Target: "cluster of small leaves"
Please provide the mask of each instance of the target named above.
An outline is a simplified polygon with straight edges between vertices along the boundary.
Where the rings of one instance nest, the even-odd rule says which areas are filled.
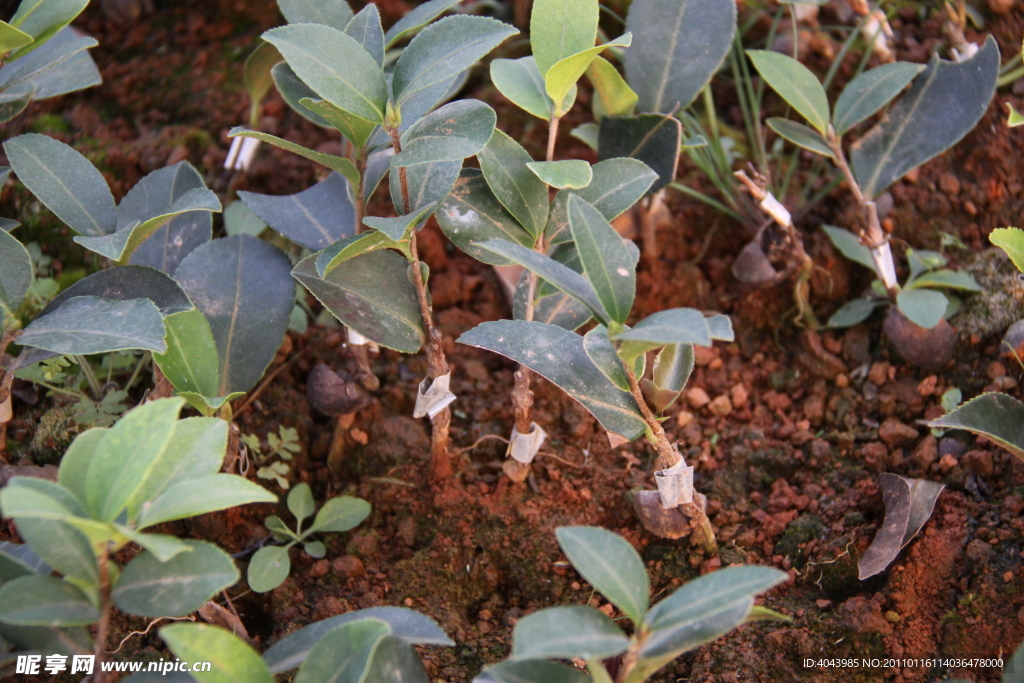
[[[961,301],[953,292],[964,292],[968,293],[980,291],[980,287],[971,274],[946,268],[948,261],[942,254],[932,251],[907,249],[907,258],[909,274],[906,281],[896,296],[895,304],[910,321],[923,328],[931,329],[943,319],[950,319],[960,309]],[[878,308],[889,304],[888,294],[880,280],[874,280],[871,295],[848,302],[832,315],[827,325],[837,328],[852,326],[865,320]],[[874,271],[875,266],[869,251],[852,232],[833,226],[823,226],[826,233],[838,251],[850,260]]]
[[[632,622],[633,634],[627,634],[612,618],[590,606],[566,606],[543,609],[519,620],[514,629],[512,652],[507,661],[486,668],[473,683],[583,683],[587,681],[641,683],[681,654],[713,640],[751,619],[778,616],[774,612],[754,606],[755,596],[787,580],[787,574],[771,567],[735,566],[708,574],[683,586],[657,604],[650,606],[650,587],[644,563],[630,543],[615,533],[596,527],[561,527],[555,531],[560,545],[577,572]],[[579,659],[586,662],[590,677],[568,666],[548,661],[552,659]],[[620,655],[624,669],[613,679],[602,662]]]
[[[0,638],[19,647],[73,654],[89,641],[84,627],[101,618],[101,590],[108,581],[112,603],[128,614],[150,617],[184,616],[198,609],[209,597],[237,581],[239,574],[231,558],[213,544],[145,531],[155,525],[249,503],[275,501],[274,495],[238,476],[220,473],[227,443],[227,423],[213,418],[177,418],[185,401],[175,397],[151,402],[129,412],[111,428],[88,429],[75,439],[61,461],[56,482],[16,476],[0,492],[0,512],[13,522],[28,547],[0,547]],[[123,567],[117,567],[108,556],[132,542],[145,549]]]
[[[286,477],[291,467],[285,461],[292,461],[292,455],[302,451],[299,443],[297,429],[288,427],[280,427],[280,436],[272,431],[267,434],[268,451],[264,454],[259,438],[253,434],[246,434],[240,437],[258,466],[257,477],[264,479],[275,480],[281,488],[286,490],[290,487]],[[279,457],[281,461],[269,462],[273,457]]]
[[[361,499],[347,496],[334,497],[325,502],[308,528],[303,529],[303,522],[314,515],[315,505],[309,484],[301,483],[290,491],[287,498],[287,506],[297,522],[294,530],[290,528],[276,515],[266,518],[265,524],[275,542],[284,545],[270,545],[260,548],[254,555],[249,565],[247,576],[250,587],[257,592],[267,592],[279,586],[287,577],[290,572],[289,550],[296,544],[302,544],[303,550],[308,556],[319,559],[326,555],[326,548],[322,542],[311,538],[312,534],[348,531],[363,521],[371,511],[370,504]]]

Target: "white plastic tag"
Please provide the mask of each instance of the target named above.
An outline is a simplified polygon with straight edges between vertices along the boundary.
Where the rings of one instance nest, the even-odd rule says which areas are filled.
[[[771,193],[767,193],[760,203],[760,207],[774,219],[781,226],[786,227],[791,224],[791,215],[784,205],[775,198]]]
[[[971,58],[978,52],[979,48],[977,44],[973,43],[966,43],[958,48],[954,47],[950,51],[953,57],[953,61],[959,63]]]
[[[368,339],[367,339],[351,328],[346,328],[347,332],[348,344],[353,346],[366,345],[370,343]]]
[[[430,378],[425,379],[420,383],[413,414],[414,419],[428,416],[432,419],[456,399],[456,395],[449,391],[450,372],[436,378],[431,382]]]
[[[546,438],[546,433],[537,423],[531,422],[531,431],[527,434],[519,433],[514,425],[508,446],[507,454],[517,461],[526,464],[532,462]]]
[[[693,480],[694,467],[686,465],[685,461],[681,459],[678,463],[670,468],[655,472],[655,479],[660,499],[661,507],[666,510],[677,507],[681,504],[693,502],[694,495]]]
[[[224,169],[247,171],[250,167],[260,144],[259,139],[244,137],[236,137],[232,139],[231,146],[224,164]]]

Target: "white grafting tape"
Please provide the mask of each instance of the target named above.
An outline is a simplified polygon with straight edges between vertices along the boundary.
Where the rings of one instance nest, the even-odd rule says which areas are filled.
[[[436,378],[431,382],[430,378],[425,379],[420,383],[413,414],[414,419],[428,416],[432,419],[456,399],[456,395],[449,391],[450,377],[450,372]]]
[[[546,439],[546,433],[537,423],[531,422],[531,432],[525,434],[519,433],[514,425],[507,450],[507,455],[524,464],[530,464]]]
[[[693,502],[694,493],[693,482],[693,475],[694,467],[686,465],[685,460],[681,459],[677,464],[667,469],[654,472],[662,509],[667,509],[677,508],[680,504]]]

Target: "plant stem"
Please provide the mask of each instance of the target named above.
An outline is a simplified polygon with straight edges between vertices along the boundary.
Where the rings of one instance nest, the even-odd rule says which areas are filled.
[[[102,389],[93,371],[89,362],[85,356],[79,355],[75,356],[87,379],[97,401],[102,399]]]
[[[364,388],[370,391],[376,391],[381,384],[370,366],[368,345],[364,343],[360,344],[349,343],[349,348],[357,365],[356,378]],[[355,234],[363,233],[363,220],[365,212],[365,180],[366,160],[365,151],[361,148],[357,151],[355,163],[360,177],[355,198]]]
[[[104,657],[111,610],[111,592],[109,572],[109,543],[103,543],[98,559],[99,581],[100,616],[94,641],[94,683],[105,683],[107,678],[102,666]]]
[[[435,327],[428,295],[427,285],[424,279],[418,251],[417,233],[414,228],[410,237],[410,250],[412,258],[412,278],[416,290],[421,315],[426,335],[425,346],[428,364],[428,378],[432,381],[447,374],[449,369],[442,346],[442,336],[439,330]],[[450,410],[446,407],[432,418],[432,436],[430,474],[431,481],[436,482],[449,478],[453,473],[449,445]],[[404,211],[411,211],[406,167],[399,167],[399,179]],[[396,154],[401,152],[400,136],[397,128],[388,128]]]

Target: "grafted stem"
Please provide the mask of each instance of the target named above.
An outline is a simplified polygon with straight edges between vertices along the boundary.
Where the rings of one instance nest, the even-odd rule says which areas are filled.
[[[111,611],[111,594],[109,564],[109,544],[105,543],[102,547],[98,559],[100,614],[100,618],[94,640],[94,668],[93,683],[105,683],[107,677],[102,665],[104,658]]]

